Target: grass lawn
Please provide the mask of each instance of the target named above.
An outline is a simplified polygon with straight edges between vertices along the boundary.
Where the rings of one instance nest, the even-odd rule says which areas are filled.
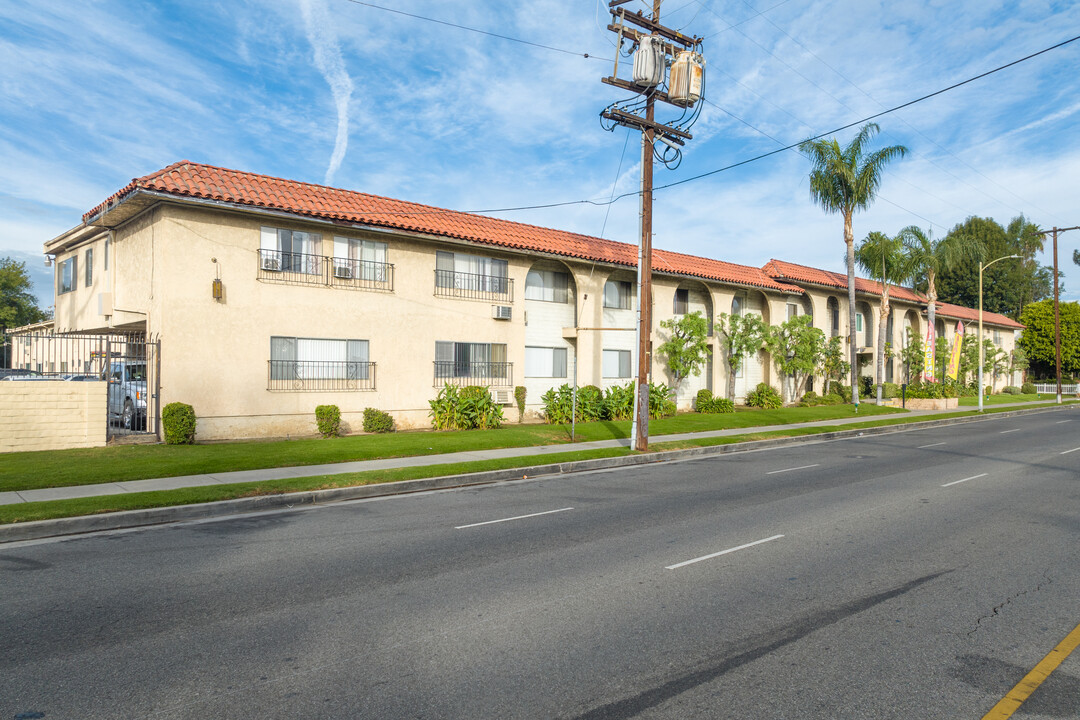
[[[601,448],[552,454],[429,466],[308,477],[94,497],[79,499],[0,505],[0,524],[60,518],[119,511],[201,503],[255,496],[383,483],[431,477],[626,455],[634,453],[627,448]],[[836,425],[817,428],[788,428],[747,433],[736,436],[704,438],[665,442],[661,438],[649,444],[652,452],[727,444],[782,437],[799,437],[832,432]],[[843,425],[843,429],[859,429],[924,421],[926,417],[894,416]],[[886,409],[863,405],[860,416],[887,415]],[[736,416],[754,411],[732,415],[707,417],[727,419],[739,423],[728,427],[754,427]],[[971,410],[935,415],[934,419],[972,416]],[[684,432],[677,417],[662,421],[679,428],[665,433]],[[835,410],[837,406],[818,408],[790,408],[785,410]],[[986,413],[1008,412],[1009,408],[991,408]],[[801,411],[794,415],[803,419],[789,422],[804,422],[808,419]],[[853,417],[852,406],[846,406],[849,411],[844,417]],[[316,442],[335,444],[346,439]],[[438,433],[441,438],[460,433]],[[183,449],[221,446],[192,446]],[[810,419],[834,419],[814,416]],[[240,445],[259,445],[254,442]]]
[[[418,431],[324,439],[222,443],[189,446],[143,445],[5,454],[0,465],[0,491],[56,487],[267,468],[321,464],[499,448],[570,444],[570,426],[508,424],[499,430],[442,432]],[[794,407],[775,410],[741,410],[732,414],[709,415],[688,413],[650,422],[650,438],[686,432],[767,426],[855,417],[854,406],[847,405],[804,408]],[[578,442],[629,437],[630,421],[603,421],[577,424],[576,438]],[[859,416],[904,413],[897,409],[861,404]]]
[[[994,394],[996,395],[984,396],[984,407],[988,405],[1004,404],[1022,402],[1030,402],[1052,400],[1056,399],[1056,395],[1022,394],[1017,395],[1001,394]],[[958,398],[960,406],[978,406],[978,395],[975,396]]]

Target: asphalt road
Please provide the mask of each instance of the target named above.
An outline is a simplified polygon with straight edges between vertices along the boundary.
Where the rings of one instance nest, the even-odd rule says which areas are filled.
[[[980,718],[1080,622],[1080,411],[1064,410],[943,428],[804,445],[698,460],[67,539],[0,546],[0,718],[824,718]],[[1080,718],[1080,649],[1024,703],[1014,718]]]

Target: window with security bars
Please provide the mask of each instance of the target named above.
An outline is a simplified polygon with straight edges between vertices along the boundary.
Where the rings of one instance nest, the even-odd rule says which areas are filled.
[[[511,364],[507,362],[507,348],[506,344],[437,341],[435,345],[434,378],[436,386],[441,386],[446,382],[469,381],[465,384],[490,384],[505,385],[512,381]]]
[[[333,274],[335,279],[344,280],[358,279],[375,283],[387,283],[390,278],[390,266],[387,261],[388,253],[388,243],[335,236],[334,241]]]
[[[269,382],[271,390],[353,390],[374,389],[374,363],[369,361],[369,341],[357,339],[330,339],[272,336],[270,340]]]
[[[321,235],[317,233],[269,227],[261,227],[260,246],[261,266],[264,271],[318,275],[322,274],[322,258],[320,254]]]
[[[504,260],[470,254],[439,251],[436,254],[436,275],[435,280],[436,294],[464,297],[487,298],[495,296],[508,295],[510,291],[510,282],[508,276],[508,262]]]

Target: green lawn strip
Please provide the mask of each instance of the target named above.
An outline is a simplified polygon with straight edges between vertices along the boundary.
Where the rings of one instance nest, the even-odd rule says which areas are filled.
[[[202,444],[190,446],[143,445],[5,454],[0,459],[0,491],[12,491],[269,468],[334,463],[514,447],[570,444],[569,426],[508,424],[499,429],[456,432],[415,431],[378,435],[362,435],[337,438]],[[712,415],[688,413],[650,422],[650,436],[723,429],[765,426],[854,417],[854,406],[847,405],[802,408],[796,407],[773,410],[741,410],[735,413]],[[629,437],[630,421],[602,421],[577,424],[576,440],[581,442]],[[859,415],[895,413],[904,411],[863,404]]]
[[[1022,402],[1032,402],[1054,400],[1055,396],[1041,396],[1038,394],[1027,394],[1013,395],[1003,394],[1001,395],[992,395],[984,398],[984,405],[1004,404]],[[975,396],[958,398],[961,406],[978,406],[978,395]]]
[[[386,483],[407,480],[609,457],[616,457],[631,454],[629,449],[618,447],[479,461],[275,480],[112,495],[73,499],[0,505],[0,524],[35,521],[121,511],[204,503],[239,498]]]

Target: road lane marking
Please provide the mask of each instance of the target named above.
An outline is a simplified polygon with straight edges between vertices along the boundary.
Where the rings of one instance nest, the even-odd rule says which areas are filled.
[[[1054,424],[1061,424],[1071,422],[1071,419],[1068,419],[1064,420],[1058,421]]]
[[[942,445],[947,444],[944,442],[936,442],[938,443],[933,443],[928,445],[920,446],[919,446],[915,449],[923,449]]]
[[[983,473],[978,475],[944,484],[943,483],[942,487],[947,487],[972,480],[980,478],[987,476],[987,473]]]
[[[1005,720],[1013,715],[1028,698],[1049,676],[1080,644],[1080,623],[1052,650],[984,716],[982,720]]]
[[[999,435],[1000,434],[1005,434],[1018,431],[1021,429],[1019,428],[1015,428],[1017,429],[1012,429],[1004,431],[1000,431]]]
[[[507,518],[464,525],[455,527],[454,529],[464,529],[486,525],[506,522],[516,520],[529,518],[556,513],[566,512],[575,509],[571,507],[535,513]]]
[[[749,543],[704,556],[668,566],[664,569],[673,570],[702,561],[714,558],[778,539],[783,538],[785,535],[776,535],[771,537]]]
[[[765,474],[775,474],[816,467],[821,464],[813,464],[809,465],[779,470],[768,472]]]
[[[1068,454],[1073,452],[1080,451],[1080,448],[1073,448],[1075,449],[1068,450],[1061,453],[1059,454]]]

